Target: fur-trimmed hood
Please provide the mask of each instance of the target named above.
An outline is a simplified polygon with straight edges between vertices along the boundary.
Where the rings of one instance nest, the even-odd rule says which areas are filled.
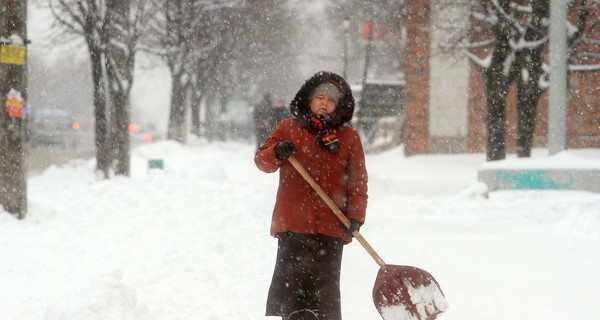
[[[355,106],[355,102],[349,85],[342,77],[334,73],[326,71],[319,71],[304,83],[295,96],[290,105],[290,110],[293,116],[303,124],[308,125],[308,116],[310,109],[310,96],[313,90],[321,84],[325,82],[330,82],[337,86],[343,94],[335,108],[334,126],[343,125],[351,120],[353,116]]]

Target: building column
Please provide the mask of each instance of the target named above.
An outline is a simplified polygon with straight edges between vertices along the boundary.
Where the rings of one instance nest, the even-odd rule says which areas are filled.
[[[404,126],[404,133],[405,155],[408,156],[427,153],[429,141],[429,100],[430,78],[430,37],[431,21],[430,0],[414,0],[407,3],[407,40],[404,61],[405,76],[406,82],[405,89],[406,95],[404,104],[406,113],[406,118]]]

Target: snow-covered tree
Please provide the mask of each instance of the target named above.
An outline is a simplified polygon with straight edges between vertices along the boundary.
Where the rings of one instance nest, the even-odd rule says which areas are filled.
[[[535,122],[536,108],[541,96],[548,87],[549,69],[547,58],[549,25],[554,22],[549,20],[550,0],[469,0],[457,4],[471,6],[471,29],[460,41],[449,46],[463,49],[472,62],[478,67],[484,77],[486,92],[488,128],[487,160],[497,160],[505,158],[506,148],[505,143],[506,119],[505,110],[507,94],[511,86],[516,85],[518,121],[517,128],[517,152],[520,157],[530,157]],[[600,3],[596,0],[566,0],[569,12],[568,29],[568,56],[569,72],[600,70],[600,51],[597,27],[599,20],[591,17],[597,16]]]

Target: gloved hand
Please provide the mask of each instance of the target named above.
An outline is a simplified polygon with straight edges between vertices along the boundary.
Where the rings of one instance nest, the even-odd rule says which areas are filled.
[[[358,221],[353,219],[349,219],[351,224],[348,230],[347,229],[347,234],[352,237],[353,237],[352,233],[355,231],[359,231],[361,226],[361,223]]]
[[[294,152],[298,151],[294,145],[291,141],[283,141],[276,145],[275,149],[276,157],[281,160],[285,160],[289,158],[293,153]]]

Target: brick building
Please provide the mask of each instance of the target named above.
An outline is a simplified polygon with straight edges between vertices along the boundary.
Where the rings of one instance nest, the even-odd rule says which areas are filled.
[[[447,30],[456,29],[457,25],[469,23],[468,7],[457,5],[444,8],[443,3],[460,3],[456,0],[414,0],[408,2],[407,40],[405,62],[406,96],[405,100],[406,120],[404,125],[405,143],[405,154],[410,155],[432,153],[486,152],[487,116],[485,94],[483,79],[477,68],[461,53],[444,52],[439,46],[449,35]],[[567,148],[600,148],[600,72],[572,73],[569,82],[567,121]],[[537,108],[533,147],[543,147],[547,146],[548,120],[547,91],[542,97]],[[506,111],[506,136],[507,152],[514,152],[516,141],[516,99],[513,87],[509,93]],[[446,24],[452,24],[452,28],[445,28]]]

